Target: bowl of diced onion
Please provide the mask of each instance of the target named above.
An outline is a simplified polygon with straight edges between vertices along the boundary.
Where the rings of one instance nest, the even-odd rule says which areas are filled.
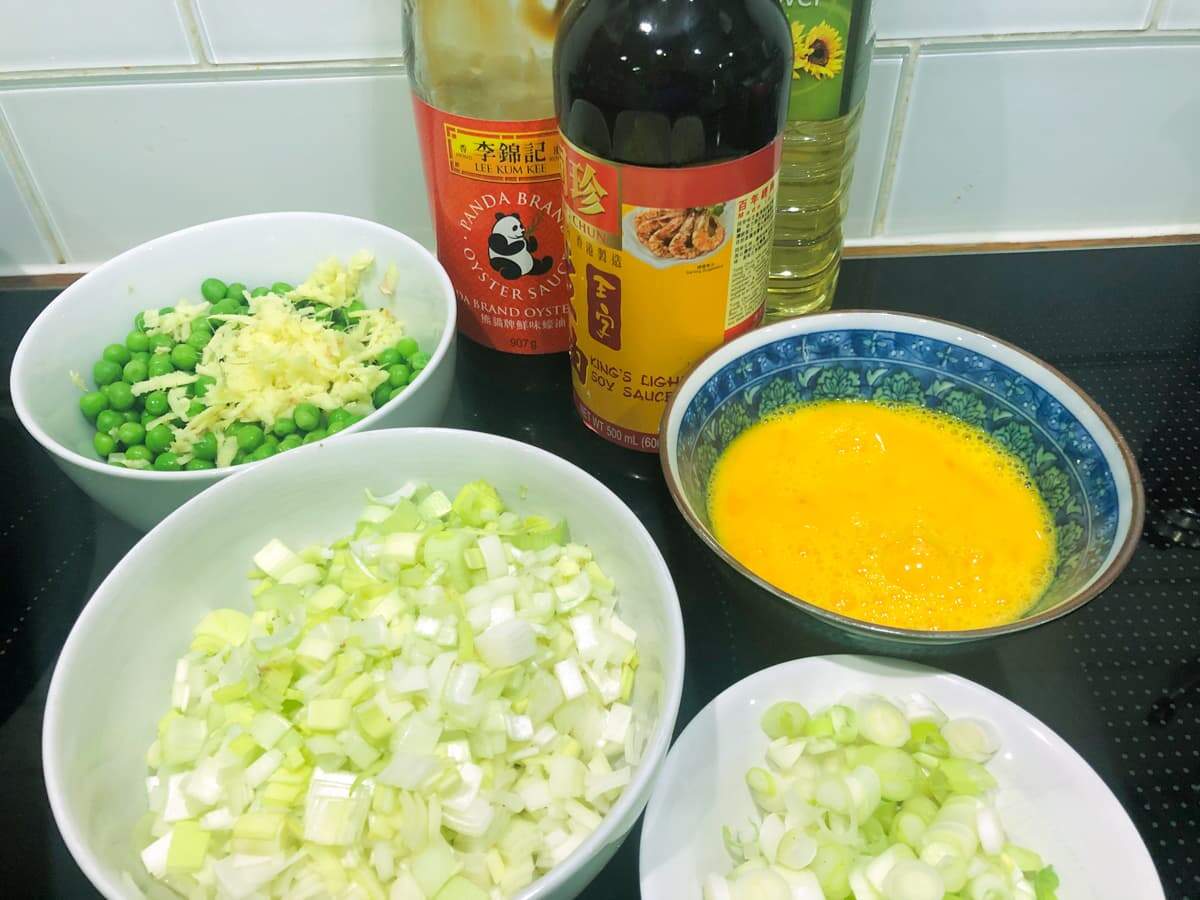
[[[395,331],[415,340],[429,361],[394,398],[373,408],[369,396],[351,423],[326,439],[376,428],[437,425],[444,411],[453,379],[456,305],[449,279],[432,254],[416,241],[384,225],[341,215],[310,212],[288,212],[244,216],[211,222],[159,237],[105,262],[63,291],[30,326],[15,355],[11,375],[12,402],[23,425],[76,484],[114,515],[146,531],[176,507],[237,469],[222,458],[215,467],[194,471],[163,471],[119,463],[120,456],[100,457],[92,443],[97,431],[80,412],[82,394],[92,387],[85,382],[102,347],[125,336],[138,314],[174,303],[179,310],[202,302],[201,283],[217,272],[252,284],[299,283],[328,260],[367,261],[358,288],[363,306],[390,311]],[[284,395],[277,384],[262,394]],[[303,348],[297,346],[291,356],[302,362]],[[244,372],[256,360],[238,361]]]
[[[169,515],[133,548],[91,597],[65,644],[49,689],[43,732],[44,773],[54,817],[72,855],[103,896],[288,897],[349,896],[455,900],[570,898],[576,896],[612,856],[642,811],[670,743],[682,691],[684,643],[678,597],[662,557],[642,524],[614,494],[587,473],[545,451],[507,439],[466,431],[416,428],[378,431],[302,448],[224,480]]]
[[[716,696],[685,728],[669,754],[650,801],[641,832],[640,883],[642,900],[940,900],[944,897],[998,900],[1071,900],[1102,897],[1164,898],[1151,856],[1124,808],[1094,770],[1058,735],[1013,702],[965,678],[906,661],[868,656],[836,655],[796,659],[755,672]],[[1096,859],[1121,859],[1121,866],[1096,865]]]

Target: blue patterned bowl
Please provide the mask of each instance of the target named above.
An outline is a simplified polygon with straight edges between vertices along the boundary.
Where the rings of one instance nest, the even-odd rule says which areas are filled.
[[[1080,389],[1044,362],[996,338],[950,323],[897,313],[849,311],[812,315],[758,329],[723,346],[701,361],[682,383],[664,415],[660,444],[663,469],[674,499],[690,525],[730,566],[761,586],[826,622],[869,636],[926,642],[944,642],[989,637],[1034,627],[1079,608],[1110,585],[1130,559],[1141,531],[1144,505],[1140,476],[1129,448],[1109,418]],[[1056,520],[1061,555],[1055,577],[1041,600],[1020,619],[1005,625],[961,631],[928,631],[876,625],[826,610],[761,580],[727,553],[712,534],[707,511],[707,490],[712,468],[726,446],[752,423],[779,408],[808,401],[854,398],[923,405],[985,429],[1023,461]]]

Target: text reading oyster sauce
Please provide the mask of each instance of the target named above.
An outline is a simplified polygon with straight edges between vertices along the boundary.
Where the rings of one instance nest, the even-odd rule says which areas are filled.
[[[658,428],[665,404],[691,366],[712,349],[757,325],[762,320],[772,236],[780,145],[779,139],[744,157],[727,162],[678,168],[655,168],[610,163],[587,153],[563,138],[567,252],[571,266],[571,358],[575,402],[584,422],[601,436],[626,447],[653,452],[658,449]]]
[[[546,353],[566,351],[568,344],[567,266],[563,256],[563,222],[557,128],[554,118],[507,122],[486,121],[447,113],[413,97],[436,233],[438,257],[450,276],[458,303],[458,328],[470,338],[489,347],[515,353]]]
[[[738,560],[765,580],[818,606],[864,621],[912,629],[955,630],[986,627],[1014,621],[1040,598],[1052,578],[1056,560],[1056,537],[1051,516],[1021,463],[979,429],[922,408],[885,406],[856,401],[833,401],[795,407],[750,427],[733,441],[716,464],[709,488],[709,513],[716,539]]]

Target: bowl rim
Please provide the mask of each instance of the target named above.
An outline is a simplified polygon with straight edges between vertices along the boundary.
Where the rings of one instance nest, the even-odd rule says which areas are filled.
[[[773,323],[754,330],[710,351],[690,368],[664,409],[659,428],[659,454],[661,468],[674,504],[697,536],[735,571],[769,593],[836,627],[885,640],[942,644],[990,638],[1017,633],[1057,619],[1078,609],[1106,590],[1122,572],[1134,554],[1142,533],[1146,509],[1142,478],[1135,457],[1120,430],[1102,408],[1086,392],[1055,367],[1030,352],[987,332],[937,317],[888,310],[863,308],[825,311]],[[1130,484],[1130,521],[1120,548],[1094,581],[1062,603],[1033,616],[1000,625],[954,631],[904,628],[865,621],[820,607],[778,587],[760,577],[726,551],[691,509],[672,461],[668,435],[685,388],[707,362],[737,346],[745,352],[791,334],[855,328],[854,321],[865,316],[896,320],[899,326],[908,321],[940,326],[1002,347],[1042,369],[1080,399],[1094,413],[1115,444]]]
[[[1164,900],[1163,885],[1146,839],[1140,834],[1126,805],[1089,759],[1057,729],[1051,727],[1027,705],[975,679],[935,664],[881,653],[844,651],[790,658],[746,674],[711,698],[684,727],[668,755],[663,772],[678,759],[681,744],[695,724],[698,729],[701,717],[708,715],[715,717],[719,707],[730,705],[738,694],[752,691],[751,704],[772,693],[770,686],[781,677],[793,683],[807,679],[807,683],[818,683],[817,675],[827,675],[820,669],[835,668],[844,676],[846,668],[869,675],[872,680],[898,681],[909,678],[938,679],[957,692],[973,694],[1020,717],[1022,729],[1041,738],[1053,753],[1067,758],[1075,772],[1116,806],[1124,829],[1136,836],[1135,854],[1140,847],[1139,866],[1154,874],[1159,891],[1151,900]],[[643,827],[638,848],[638,886],[644,889],[649,873],[662,858],[649,858],[651,831]],[[664,782],[660,778],[647,806],[646,821],[660,814],[668,799]],[[661,892],[653,894],[644,891],[641,896],[647,900],[660,900],[665,896]],[[831,691],[829,702],[834,702],[839,694]],[[893,685],[897,694],[904,688],[898,683]],[[934,693],[927,687],[917,687],[923,692]],[[1036,769],[1037,761],[1025,765]],[[960,698],[954,698],[953,706],[958,706]],[[755,729],[754,740],[762,740]],[[825,680],[826,689],[833,682]]]
[[[513,896],[512,900],[540,900],[563,884],[612,842],[623,840],[629,831],[616,833],[626,819],[631,829],[645,806],[670,747],[678,720],[685,677],[686,643],[682,609],[674,579],[657,542],[632,508],[599,478],[574,463],[543,448],[514,439],[485,432],[439,427],[415,427],[403,429],[383,429],[360,433],[342,444],[338,452],[350,453],[348,445],[437,438],[476,443],[480,454],[497,445],[510,445],[529,457],[529,465],[560,469],[562,475],[585,480],[610,501],[619,519],[649,548],[656,572],[664,588],[661,605],[664,613],[663,654],[663,683],[660,712],[632,778],[595,830],[564,860]],[[190,515],[193,506],[212,502],[212,498],[243,490],[240,479],[261,477],[256,466],[247,466],[177,507],[133,545],[93,591],[76,617],[53,668],[43,713],[41,735],[42,772],[53,819],[74,861],[99,893],[111,899],[124,896],[118,883],[107,877],[98,864],[98,857],[66,804],[67,788],[60,733],[67,714],[62,696],[64,673],[84,644],[101,609],[121,605],[122,597],[112,584],[124,575],[132,557],[168,523]],[[296,462],[319,451],[317,443],[285,457]]]
[[[432,264],[431,269],[442,289],[439,293],[448,312],[446,327],[425,368],[409,384],[407,390],[353,424],[323,440],[333,440],[342,435],[371,430],[373,419],[379,414],[393,411],[429,381],[433,372],[449,354],[457,332],[457,301],[448,275],[434,253],[410,236],[383,224],[358,217],[326,212],[294,210],[233,216],[194,225],[158,236],[126,250],[88,271],[58,294],[38,315],[26,330],[15,352],[10,370],[10,383],[18,383],[13,375],[19,372],[32,352],[31,336],[41,328],[47,328],[46,322],[56,306],[87,286],[98,274],[140,255],[152,253],[165,243],[193,233],[216,229],[243,221],[268,223],[282,219],[315,218],[328,223],[346,222],[378,231],[414,248]],[[86,456],[58,442],[43,429],[32,412],[21,389],[12,391],[12,401],[17,417],[25,429],[43,448],[62,461],[86,470],[132,481],[178,483],[218,481],[236,470],[243,470],[271,460],[261,460],[221,469],[165,472],[125,468]]]

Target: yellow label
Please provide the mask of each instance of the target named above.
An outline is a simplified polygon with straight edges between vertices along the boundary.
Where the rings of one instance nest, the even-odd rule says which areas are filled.
[[[565,142],[566,243],[572,270],[572,368],[576,405],[586,424],[607,439],[636,450],[657,451],[659,424],[665,404],[691,366],[717,346],[758,324],[762,319],[772,237],[779,154],[777,142],[745,158],[721,164],[672,170],[614,165],[587,155]]]
[[[446,123],[444,127],[450,171],[465,177],[494,182],[523,182],[554,179],[560,176],[561,168],[558,151],[559,141],[558,131],[552,129],[531,133],[495,132],[464,128],[456,124]]]

